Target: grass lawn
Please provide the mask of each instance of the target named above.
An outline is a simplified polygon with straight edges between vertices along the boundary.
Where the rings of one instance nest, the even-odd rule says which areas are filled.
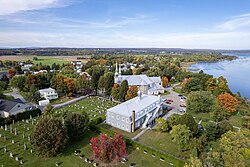
[[[105,118],[106,110],[109,108],[114,106],[118,104],[107,99],[99,97],[90,97],[85,99],[84,99],[73,104],[67,106],[55,111],[56,116],[61,116],[65,113],[69,112],[82,113],[83,111],[87,112],[90,118],[91,119],[96,118],[94,117],[100,116],[103,118]]]
[[[53,63],[60,64],[60,65],[64,63],[65,64],[67,64],[71,62],[69,61],[65,61],[67,60],[56,58],[51,57],[53,56],[37,56],[38,60],[34,61],[32,56],[31,59],[32,60],[34,64],[38,64],[42,63],[44,65],[50,65],[50,67]]]
[[[75,98],[62,97],[60,97],[57,99],[50,100],[50,102],[52,105],[55,104],[59,104],[64,103],[73,99]]]
[[[10,93],[14,91],[10,88],[7,88],[7,89],[2,92],[5,93]]]
[[[178,146],[178,145],[171,141],[170,134],[166,132],[158,132],[154,130],[148,130],[141,136],[137,139],[140,142],[147,145],[151,146],[155,148],[163,151],[166,152],[170,153],[178,157],[189,157],[189,154],[187,153],[183,153],[179,151]]]
[[[107,124],[104,123],[97,125],[103,128],[107,129],[120,134],[128,138],[132,138],[142,131],[141,129],[137,129],[134,133],[130,133],[119,129],[111,126]]]

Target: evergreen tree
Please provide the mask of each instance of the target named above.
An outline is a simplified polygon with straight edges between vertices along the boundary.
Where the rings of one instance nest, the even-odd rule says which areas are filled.
[[[119,101],[124,102],[125,100],[125,96],[129,88],[128,83],[128,82],[129,81],[126,80],[122,81],[122,82],[119,89]]]

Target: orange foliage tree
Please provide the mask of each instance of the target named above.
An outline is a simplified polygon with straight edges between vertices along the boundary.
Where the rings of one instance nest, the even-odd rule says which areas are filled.
[[[167,77],[163,77],[162,80],[162,86],[165,87],[168,85],[168,78]]]
[[[217,98],[218,104],[229,112],[235,112],[236,110],[237,104],[238,106],[238,101],[235,97],[228,93],[222,93],[224,94],[220,94]]]
[[[75,84],[72,78],[65,78],[64,81],[66,84],[67,88],[66,91],[68,97],[69,95],[69,97],[73,95],[73,93],[75,90]]]
[[[133,98],[137,96],[138,89],[137,86],[131,86],[128,90],[126,96],[125,95],[125,100],[128,100]]]
[[[9,78],[13,78],[11,77],[15,76],[16,73],[14,69],[10,69],[9,68],[8,73]]]

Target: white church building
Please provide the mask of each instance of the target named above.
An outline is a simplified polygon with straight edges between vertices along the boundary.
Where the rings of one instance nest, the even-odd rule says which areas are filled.
[[[158,75],[158,77],[149,77],[146,75],[122,75],[121,72],[121,65],[119,65],[119,69],[118,71],[118,66],[116,62],[116,67],[114,79],[115,83],[120,84],[122,81],[127,80],[129,86],[137,86],[138,90],[142,92],[143,94],[152,95],[157,95],[160,93],[164,93],[164,88],[163,88],[161,79]]]

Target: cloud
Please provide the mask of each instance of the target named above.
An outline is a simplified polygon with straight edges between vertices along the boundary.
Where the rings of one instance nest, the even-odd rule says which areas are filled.
[[[231,19],[218,25],[217,28],[221,30],[233,31],[234,30],[242,28],[248,28],[249,30],[250,26],[250,13],[245,14],[232,17]]]
[[[61,0],[1,0],[0,3],[0,15],[7,15],[14,14],[19,12],[26,11],[36,10],[48,8],[63,7],[61,6],[69,5],[69,1]]]
[[[145,47],[168,48],[189,48],[212,49],[249,49],[250,37],[250,33],[236,32],[230,32],[224,33],[220,32],[214,33],[179,33],[171,34],[167,33],[163,34],[148,34],[136,33],[138,34],[130,33],[125,33],[115,32],[111,34],[108,34],[104,32],[97,32],[99,33],[89,32],[55,33],[41,32],[28,32],[17,31],[13,32],[0,32],[0,47],[28,47],[32,46],[49,47],[115,47]]]

